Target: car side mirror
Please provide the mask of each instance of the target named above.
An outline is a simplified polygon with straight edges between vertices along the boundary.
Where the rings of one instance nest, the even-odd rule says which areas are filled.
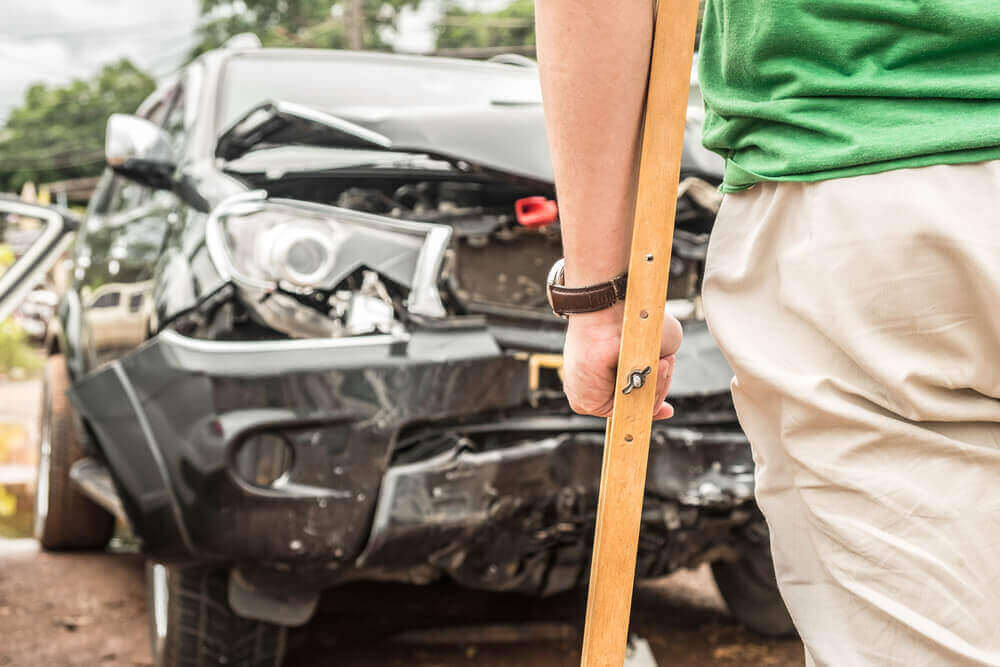
[[[108,164],[113,170],[134,181],[158,189],[170,189],[176,164],[169,135],[159,126],[141,117],[124,114],[111,114],[107,124],[105,155]]]

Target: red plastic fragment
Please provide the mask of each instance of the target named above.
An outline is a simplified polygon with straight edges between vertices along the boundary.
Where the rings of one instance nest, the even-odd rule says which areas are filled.
[[[543,196],[533,196],[519,199],[515,201],[515,210],[517,221],[523,226],[531,228],[537,228],[549,225],[556,221],[558,217],[558,209],[556,201],[547,198]]]

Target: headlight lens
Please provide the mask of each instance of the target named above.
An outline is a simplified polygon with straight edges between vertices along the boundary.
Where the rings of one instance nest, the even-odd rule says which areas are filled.
[[[300,287],[312,287],[324,284],[329,276],[335,263],[337,250],[343,242],[343,236],[338,229],[327,225],[319,225],[307,220],[296,222],[278,222],[257,235],[254,244],[254,265],[258,267],[269,267],[274,277]]]
[[[235,280],[258,287],[273,287],[280,283],[293,288],[308,289],[330,287],[340,248],[345,244],[348,234],[340,223],[278,209],[240,207],[233,211],[216,219],[218,244],[213,250],[213,259]]]
[[[224,280],[232,281],[244,296],[244,301],[267,325],[296,337],[356,335],[367,330],[384,330],[392,320],[392,300],[385,294],[367,294],[365,286],[392,284],[406,293],[405,306],[411,314],[427,317],[446,316],[438,288],[442,260],[451,235],[450,226],[402,221],[334,207],[291,200],[270,200],[262,190],[236,196],[221,203],[207,219],[206,242],[212,261]],[[347,292],[344,281],[353,274],[363,278],[361,287]],[[374,299],[388,305],[388,315],[369,302]],[[291,294],[310,295],[309,306]]]
[[[393,229],[394,222],[342,209],[324,210],[305,204],[256,199],[244,199],[222,204],[210,217],[207,237],[213,260],[225,277],[245,286],[270,289],[280,286],[290,291],[331,290],[352,273],[363,266],[373,269],[401,285],[410,286],[424,245],[427,230],[413,227],[412,223],[398,223],[398,229]]]

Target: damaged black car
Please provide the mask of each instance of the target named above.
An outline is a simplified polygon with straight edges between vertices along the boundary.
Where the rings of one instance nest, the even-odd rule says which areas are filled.
[[[65,212],[0,200],[0,211],[41,221],[40,241],[0,281],[6,310],[70,243],[71,282],[49,331],[35,532],[46,549],[104,548],[120,519],[138,539],[148,560],[152,639],[156,665],[281,665],[287,628],[308,622],[322,591],[359,578],[429,583],[444,577],[477,589],[550,595],[587,582],[605,421],[571,414],[558,376],[565,324],[548,309],[544,286],[548,269],[561,254],[558,214],[535,67],[517,58],[491,63],[351,52],[225,48],[205,54],[159,88],[133,116],[114,115],[109,121],[106,171],[82,221]],[[693,85],[667,306],[686,328],[671,391],[677,416],[653,429],[637,574],[647,579],[708,562],[733,613],[751,628],[769,635],[793,630],[773,580],[766,527],[753,502],[753,461],[730,400],[730,371],[703,322],[699,293],[707,241],[719,203],[720,162],[698,145],[701,105]]]

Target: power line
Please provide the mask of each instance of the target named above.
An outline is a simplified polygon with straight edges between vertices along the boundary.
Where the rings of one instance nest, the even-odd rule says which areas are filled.
[[[89,166],[105,162],[105,156],[100,154],[92,154],[90,155],[77,157],[72,161],[64,163],[52,164],[19,164],[15,166],[6,166],[0,163],[0,173],[9,173],[24,170],[62,170]]]
[[[48,151],[38,151],[34,149],[12,153],[3,151],[0,147],[0,161],[8,162],[12,160],[38,160],[52,158],[86,149],[92,151],[96,148],[100,148],[100,142],[76,142],[70,143],[68,142],[64,144],[54,144],[50,146]]]

